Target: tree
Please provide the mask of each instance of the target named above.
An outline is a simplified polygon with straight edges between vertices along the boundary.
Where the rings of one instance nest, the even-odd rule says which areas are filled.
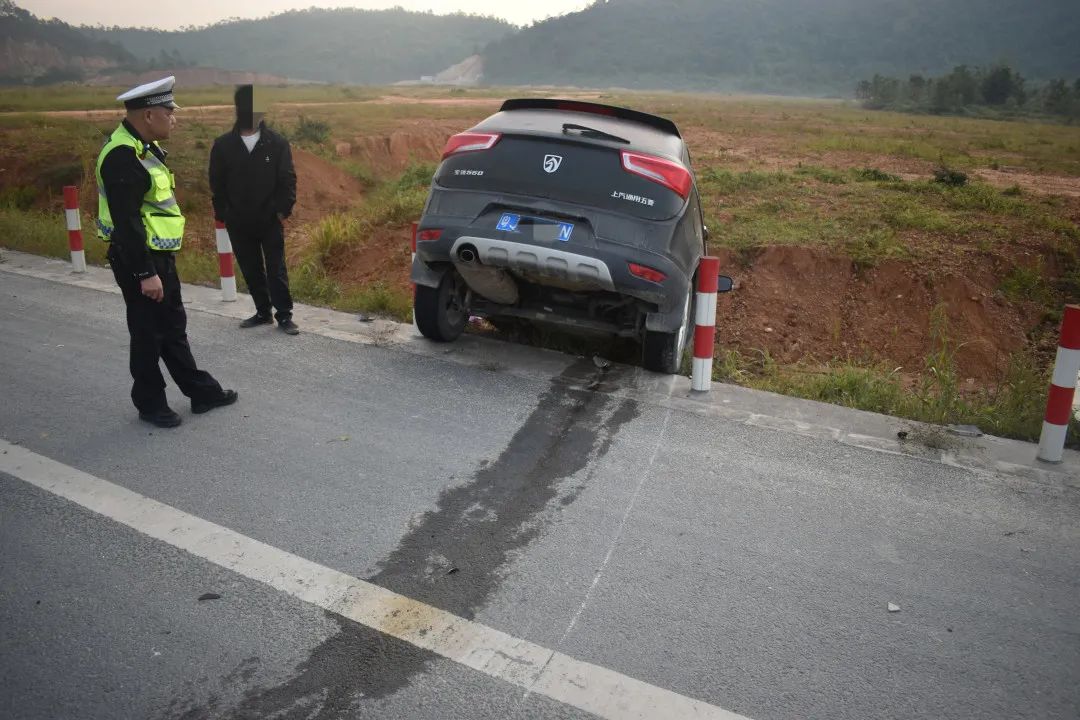
[[[917,74],[909,76],[908,89],[909,96],[913,103],[917,105],[921,105],[926,94],[928,82],[922,75]]]
[[[1064,79],[1057,79],[1050,82],[1046,88],[1043,105],[1046,112],[1054,114],[1067,114],[1070,109],[1072,98],[1072,94]]]
[[[991,69],[984,77],[981,83],[980,88],[984,102],[991,106],[1004,106],[1011,100],[1015,100],[1017,104],[1022,105],[1026,100],[1026,94],[1024,90],[1024,79],[1007,66],[998,66]]]
[[[965,64],[955,68],[950,75],[945,78],[949,85],[949,90],[953,95],[956,106],[961,107],[972,105],[979,99],[979,84],[977,79]]]

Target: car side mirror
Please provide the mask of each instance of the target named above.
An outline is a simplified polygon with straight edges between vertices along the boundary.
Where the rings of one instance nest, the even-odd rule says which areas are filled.
[[[724,275],[718,275],[718,293],[726,293],[732,291],[734,284],[732,278]]]

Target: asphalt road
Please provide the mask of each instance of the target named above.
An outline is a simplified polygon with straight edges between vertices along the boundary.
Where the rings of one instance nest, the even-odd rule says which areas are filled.
[[[186,422],[174,431],[157,430],[139,422],[128,399],[127,342],[120,297],[0,271],[0,439],[286,553],[607,671],[756,720],[791,718],[1076,718],[1080,705],[1080,491],[1062,485],[968,470],[743,424],[598,390],[619,383],[620,367],[603,373],[588,362],[571,362],[552,379],[496,370],[506,348],[491,342],[488,368],[306,333],[292,339],[268,327],[241,332],[232,319],[193,311],[189,329],[199,362],[241,395],[238,405],[196,417],[172,386],[169,397]],[[7,718],[588,718],[587,703],[561,702],[355,621],[148,535],[138,520],[119,522],[29,482],[0,457],[0,716]],[[643,716],[673,717],[661,707]]]

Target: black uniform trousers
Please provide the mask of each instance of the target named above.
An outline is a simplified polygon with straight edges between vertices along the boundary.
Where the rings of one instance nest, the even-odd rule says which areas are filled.
[[[117,248],[111,247],[107,255],[116,281],[123,295],[130,338],[130,371],[134,381],[130,395],[139,412],[153,413],[166,407],[165,382],[159,367],[159,360],[163,360],[170,374],[182,393],[196,402],[215,400],[223,394],[222,386],[208,373],[199,369],[192,354],[186,333],[186,313],[182,303],[181,290],[173,253],[150,253],[163,287],[165,297],[159,303],[142,294],[139,280],[134,278]]]
[[[276,309],[275,318],[281,322],[292,318],[293,303],[289,289],[285,255],[283,226],[277,218],[252,226],[230,224],[227,228],[235,256],[259,315],[270,317],[271,305]]]

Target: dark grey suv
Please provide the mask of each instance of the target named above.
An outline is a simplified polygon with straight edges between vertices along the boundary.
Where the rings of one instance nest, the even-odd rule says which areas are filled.
[[[678,372],[693,327],[694,276],[707,239],[688,150],[676,126],[669,120],[628,109],[583,102],[546,99],[507,100],[499,112],[448,141],[419,225],[412,279],[416,286],[414,312],[420,333],[436,341],[452,341],[460,335],[470,314],[498,321],[514,318],[639,339],[644,368],[665,373]]]

